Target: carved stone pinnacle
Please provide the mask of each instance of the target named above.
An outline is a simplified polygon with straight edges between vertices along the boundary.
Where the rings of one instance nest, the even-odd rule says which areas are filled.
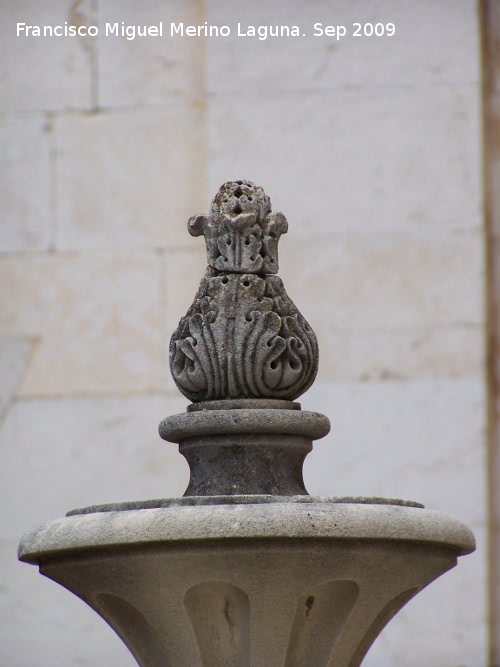
[[[281,213],[271,213],[271,201],[262,188],[249,181],[229,181],[222,185],[212,202],[210,216],[193,216],[188,223],[188,229],[192,236],[205,235],[209,266],[219,271],[239,273],[274,274],[278,272],[278,257],[277,246],[281,234],[286,233],[288,225],[285,216]]]
[[[194,216],[187,222],[191,235],[204,235],[207,247],[208,267],[192,306],[182,319],[170,342],[170,367],[174,380],[181,392],[193,402],[248,398],[295,399],[310,387],[316,376],[318,365],[318,347],[315,334],[288,296],[281,280],[276,274],[278,267],[278,240],[287,230],[287,222],[283,213],[272,213],[270,200],[261,188],[248,181],[234,181],[223,184],[212,202],[210,216]]]

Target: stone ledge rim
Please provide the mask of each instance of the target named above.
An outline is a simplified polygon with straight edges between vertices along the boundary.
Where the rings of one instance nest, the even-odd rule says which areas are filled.
[[[316,440],[322,438],[330,432],[330,421],[325,415],[315,412],[296,410],[264,409],[237,409],[227,410],[197,411],[175,414],[164,419],[159,426],[159,432],[162,439],[175,443],[191,436],[226,434],[263,433],[304,435]]]
[[[433,544],[454,549],[459,557],[475,550],[475,540],[472,531],[460,521],[441,512],[412,507],[340,503],[331,505],[319,503],[270,503],[259,505],[240,505],[190,506],[76,515],[59,519],[37,526],[24,535],[19,546],[18,556],[20,560],[36,563],[56,552],[90,551],[106,547],[127,548],[133,545],[153,543],[176,544],[192,541],[228,541],[242,539],[248,542],[293,539],[303,539],[305,544],[310,540],[346,540],[350,539]]]

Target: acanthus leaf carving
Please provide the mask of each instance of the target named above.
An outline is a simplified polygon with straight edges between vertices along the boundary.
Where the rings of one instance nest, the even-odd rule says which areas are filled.
[[[193,305],[172,337],[170,351],[172,375],[179,389],[193,401],[248,397],[272,397],[292,400],[304,392],[312,383],[316,374],[318,359],[318,349],[316,337],[287,295],[279,278],[273,276],[272,290],[268,284],[270,276],[261,277],[254,274],[219,274],[209,268]]]
[[[226,182],[213,199],[210,216],[193,216],[188,223],[189,232],[194,236],[205,235],[207,249],[208,267],[193,304],[172,337],[170,347],[170,364],[173,377],[180,390],[194,402],[236,398],[277,398],[291,400],[301,395],[314,381],[318,365],[318,344],[312,330],[286,293],[282,281],[276,274],[278,267],[278,244],[280,236],[287,231],[288,224],[283,214],[271,211],[270,200],[261,188],[248,181]]]

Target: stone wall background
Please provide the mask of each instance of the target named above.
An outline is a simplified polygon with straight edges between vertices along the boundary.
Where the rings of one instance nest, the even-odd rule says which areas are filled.
[[[261,184],[290,222],[290,233],[280,241],[280,272],[289,293],[318,334],[321,355],[318,381],[302,399],[303,408],[322,411],[332,419],[332,433],[315,447],[304,468],[309,493],[325,495],[375,495],[413,499],[457,516],[474,529],[479,550],[413,600],[386,629],[362,663],[367,667],[487,667],[486,448],[484,245],[482,193],[480,37],[476,3],[471,0],[431,0],[251,2],[183,0],[47,0],[43,3],[23,0],[0,3],[0,145],[1,178],[0,269],[0,459],[0,541],[2,561],[0,663],[14,667],[134,665],[133,659],[107,626],[77,599],[14,557],[23,531],[75,507],[104,502],[181,495],[187,483],[187,467],[175,450],[157,437],[157,424],[165,415],[184,410],[186,402],[173,385],[168,372],[168,339],[193,297],[204,268],[203,240],[190,238],[185,225],[191,214],[204,212],[221,182],[244,177]],[[297,24],[310,30],[313,23],[395,22],[396,38],[270,40],[232,39],[32,39],[15,37],[15,24],[105,23],[154,24],[161,20],[199,24]]]

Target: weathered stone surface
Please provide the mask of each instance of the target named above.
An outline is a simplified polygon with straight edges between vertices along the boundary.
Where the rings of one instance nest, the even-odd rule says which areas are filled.
[[[302,412],[297,404],[290,403],[291,409],[278,408],[275,404],[270,408],[265,405],[271,401],[263,400],[264,406],[259,409],[259,401],[255,400],[246,408],[242,406],[224,409],[232,401],[216,401],[218,409],[198,410],[168,417],[160,425],[160,435],[166,440],[179,443],[179,450],[190,465],[190,482],[184,496],[206,496],[242,494],[272,494],[278,496],[292,496],[296,494],[307,494],[302,477],[303,460],[312,449],[312,440],[323,437],[329,432],[330,426],[328,419],[323,415],[311,412]]]
[[[279,399],[227,399],[222,400],[193,403],[187,407],[187,412],[210,411],[217,410],[252,409],[263,409],[267,410],[271,409],[284,410],[301,410],[300,403]]]
[[[67,24],[76,26],[92,24],[95,17],[92,0],[84,0],[74,3],[68,3],[63,0],[47,0],[42,3],[21,0],[14,3],[0,3],[0,18],[2,49],[3,53],[0,65],[0,85],[1,91],[0,110],[8,112],[42,110],[51,111],[72,108],[88,109],[91,105],[91,83],[94,49],[94,41],[88,37],[62,37],[24,36],[23,31],[17,36],[16,25],[19,21],[32,26],[50,26]]]
[[[327,412],[332,420],[332,433],[313,447],[314,451],[305,459],[304,470],[305,485],[311,495],[338,494],[388,495],[419,500],[427,507],[436,508],[458,517],[472,529],[478,542],[477,551],[461,560],[458,567],[426,588],[398,613],[374,644],[363,662],[363,666],[455,667],[462,661],[464,665],[488,665],[486,646],[488,573],[486,535],[483,522],[486,512],[483,478],[485,466],[484,433],[484,388],[481,377],[456,379],[424,379],[334,383],[317,381],[301,400],[303,408]]]
[[[330,38],[262,41],[246,39],[102,39],[93,87],[99,89],[99,104],[138,117],[132,133],[116,132],[116,142],[128,143],[150,119],[141,104],[181,106],[193,86],[208,111],[189,119],[192,136],[207,135],[208,148],[200,147],[190,177],[205,172],[208,185],[191,179],[189,194],[178,184],[179,198],[202,196],[185,217],[204,209],[204,201],[228,175],[247,175],[268,187],[277,208],[286,212],[295,234],[282,239],[281,274],[290,295],[314,326],[323,353],[319,375],[328,381],[302,398],[334,419],[334,435],[316,446],[306,484],[321,493],[407,493],[468,520],[485,517],[484,396],[475,390],[456,390],[451,377],[466,378],[458,385],[478,387],[483,373],[484,323],[434,326],[441,306],[421,309],[420,324],[405,327],[395,315],[408,310],[384,290],[383,272],[371,273],[384,261],[377,251],[355,267],[362,272],[377,304],[357,329],[336,329],[329,312],[335,312],[334,298],[344,302],[360,298],[359,286],[342,281],[321,310],[315,308],[316,292],[288,280],[297,257],[293,235],[305,232],[297,245],[312,263],[334,246],[307,239],[307,231],[360,233],[367,249],[384,229],[395,230],[394,247],[401,247],[401,263],[388,262],[398,274],[406,265],[406,250],[419,239],[398,233],[411,227],[443,258],[442,271],[434,271],[425,260],[414,264],[403,280],[422,287],[415,300],[426,305],[425,291],[442,285],[445,303],[456,306],[454,321],[460,322],[459,308],[481,303],[481,288],[472,302],[460,296],[473,270],[480,274],[483,260],[464,251],[462,266],[450,267],[445,257],[447,240],[457,239],[456,228],[481,227],[481,138],[472,128],[481,112],[478,4],[475,0],[389,0],[379,3],[339,0],[332,15],[330,0],[292,0],[286,4],[286,20],[337,22],[396,20],[398,41],[375,38],[337,42]],[[128,440],[136,441],[141,429],[130,438],[127,415],[120,416],[123,427],[108,425],[111,441],[104,439],[105,421],[75,405],[83,414],[70,440],[64,430],[73,428],[66,391],[80,391],[66,380],[52,401],[23,401],[15,420],[22,432],[22,447],[4,439],[5,450],[25,464],[3,474],[5,485],[20,501],[8,501],[20,528],[57,515],[77,503],[181,492],[173,445],[153,446],[145,466],[134,455],[127,477]],[[363,663],[375,667],[432,667],[483,666],[487,664],[484,610],[489,589],[482,549],[425,591],[396,617]],[[121,649],[109,628],[85,605],[45,578],[19,564],[19,578],[30,582],[11,593],[12,606],[2,616],[0,651],[8,667],[35,665],[43,655],[47,665],[107,667],[125,662],[127,656],[109,651],[106,636]],[[2,105],[8,109],[65,109],[75,118],[89,103],[91,57],[79,41],[18,40],[12,32],[15,19],[56,24],[70,19],[70,5],[85,11],[90,3],[47,0],[40,4],[20,0],[2,5]],[[63,235],[69,246],[95,254],[99,245],[162,243],[178,227],[179,217],[155,215],[158,232],[150,229],[148,216],[137,216],[137,227],[123,223],[127,210],[152,212],[150,188],[126,178],[126,205],[100,218],[101,231],[82,215],[79,233]],[[96,19],[141,23],[174,20],[188,23],[250,21],[246,5],[223,0],[144,0],[92,0]],[[201,241],[174,234],[161,261],[170,279],[166,289],[167,332],[172,332],[191,302],[202,273],[203,261],[190,268],[187,252],[175,254],[180,243]],[[24,126],[34,152],[12,178],[38,218],[26,237],[20,215],[12,215],[13,228],[2,217],[0,237],[14,240],[21,251],[42,247],[43,198],[28,194],[36,189],[37,138]],[[112,160],[114,178],[147,171],[134,151],[113,152],[105,145],[85,160],[79,183]],[[120,392],[142,391],[143,383],[124,383],[120,354],[128,345],[127,320],[117,319],[118,329],[110,351],[121,381],[102,385],[133,413],[137,408]],[[91,280],[83,302],[72,289],[61,305],[81,322],[88,350],[95,349],[85,324],[96,286]],[[281,3],[252,3],[252,23],[283,23]],[[138,335],[138,348],[146,347],[169,380],[166,344]],[[56,335],[32,341],[57,348],[71,375],[75,342],[65,355]],[[341,277],[333,257],[319,284],[319,295]],[[58,141],[58,152],[73,151],[77,122]],[[101,455],[87,461],[73,442],[77,430],[81,452],[93,442]],[[154,443],[155,422],[173,410],[168,404],[148,416]],[[206,78],[200,83],[189,67],[196,50]],[[107,331],[106,302],[99,299],[94,315]],[[39,303],[34,309],[49,323],[54,309]],[[92,387],[101,386],[101,369],[93,357],[89,371],[98,373]],[[54,451],[48,421],[60,422]],[[94,205],[75,188],[72,193],[84,207]],[[4,586],[11,587],[11,567],[3,565]],[[37,388],[52,377],[42,368]],[[169,446],[173,456],[163,466],[159,462]],[[11,566],[13,550],[10,543],[3,560]],[[310,269],[305,261],[299,273],[301,281]],[[375,312],[380,328],[369,330]],[[98,359],[105,359],[106,351],[98,345]],[[110,177],[102,184],[115,192]],[[7,289],[5,302],[17,300]],[[60,229],[70,221],[59,215]],[[267,134],[261,143],[255,128]],[[38,502],[29,504],[35,487]],[[150,144],[148,160],[158,146]],[[361,293],[364,308],[370,295]]]
[[[479,524],[468,524],[476,536],[477,550],[460,561],[458,566],[423,590],[391,620],[390,626],[376,640],[362,663],[363,667],[379,667],[383,665],[418,667],[452,667],[460,665],[483,666],[490,665],[487,649],[488,645],[488,613],[483,591],[489,590],[487,554],[487,527]]]
[[[472,231],[451,235],[439,233],[428,236],[412,232],[396,234],[317,234],[304,239],[289,237],[279,272],[297,303],[304,303],[304,315],[313,323],[321,348],[329,347],[329,354],[322,357],[319,372],[320,380],[379,380],[428,378],[473,377],[481,373],[483,359],[482,328],[484,320],[483,301],[484,275],[481,269],[483,258],[483,241],[479,233]],[[304,269],[298,276],[295,267],[305,254],[314,256],[314,260],[304,265]],[[322,297],[310,299],[308,295],[319,293]]]
[[[390,328],[370,329],[370,323],[355,330],[348,327],[336,327],[332,317],[326,316],[319,323],[314,323],[319,345],[324,350],[328,344],[329,354],[322,355],[318,375],[318,381],[355,381],[362,382],[410,381],[436,379],[470,378],[477,376],[484,363],[483,330],[480,324],[458,324],[447,326],[430,326],[426,324],[413,328]],[[336,295],[332,295],[332,302]]]
[[[332,433],[319,443],[304,463],[304,480],[311,495],[362,495],[413,498],[422,502],[427,507],[436,507],[459,517],[469,525],[482,524],[486,510],[486,500],[482,484],[486,453],[482,444],[485,425],[484,398],[485,389],[480,378],[371,382],[341,382],[334,384],[317,381],[302,401],[302,407],[330,413],[332,422]],[[464,601],[460,605],[464,610],[468,604]],[[446,474],[446,484],[441,481]]]
[[[170,369],[178,387],[192,402],[240,398],[274,398],[294,400],[310,387],[317,373],[318,361],[317,341],[313,331],[287,295],[280,279],[275,274],[278,267],[278,243],[280,235],[287,231],[287,221],[281,213],[272,213],[270,200],[261,188],[248,181],[225,182],[213,199],[210,216],[195,216],[189,220],[188,227],[191,234],[205,236],[209,266],[192,305],[172,336],[170,344]]]
[[[14,118],[8,117],[0,119],[0,195],[2,220],[0,226],[0,253],[8,252],[45,249],[49,246],[52,218],[50,184],[50,159],[52,123],[48,119],[28,117]]]
[[[210,97],[208,110],[210,165],[208,188],[216,188],[228,173],[252,175],[253,180],[263,183],[272,195],[275,206],[284,211],[295,231],[306,241],[308,232],[356,231],[372,236],[373,232],[400,232],[415,228],[429,235],[436,230],[480,228],[482,223],[481,195],[480,124],[480,96],[474,85],[432,87],[403,87],[389,87],[278,93],[256,95],[250,92],[238,93],[238,104],[234,104],[234,93],[219,93]],[[245,136],[245,151],[221,150],[225,146],[237,146]],[[315,256],[317,245],[305,245],[303,257]],[[292,155],[309,155],[311,160],[289,159]]]
[[[170,366],[174,380],[181,391],[193,401],[208,401],[227,398],[262,397],[294,399],[308,389],[316,377],[318,362],[318,351],[316,338],[310,327],[288,296],[279,277],[248,274],[219,274],[208,268],[192,306],[173,335],[170,344]]]
[[[455,556],[468,554],[475,549],[475,541],[471,531],[461,522],[438,511],[392,505],[370,504],[297,502],[293,503],[272,502],[240,505],[225,505],[200,504],[138,511],[97,513],[65,517],[36,527],[26,533],[19,549],[20,558],[28,562],[40,563],[60,550],[75,551],[115,545],[134,545],[164,541],[170,544],[200,540],[285,540],[291,538],[312,538],[364,540],[405,540],[412,543],[428,543],[452,549]]]
[[[186,100],[179,104],[92,114],[64,116],[57,119],[55,126],[57,150],[58,247],[65,250],[135,247],[189,246],[194,243],[176,221],[189,218],[194,207],[202,206],[202,171],[195,168],[202,158],[201,110]]]
[[[0,333],[4,335],[29,337],[34,341],[33,352],[17,394],[27,396],[72,395],[83,392],[114,392],[125,393],[157,390],[160,385],[158,356],[162,340],[160,313],[160,257],[153,253],[139,251],[134,253],[121,252],[74,255],[61,255],[0,259],[0,295],[3,305],[0,315]]]
[[[0,539],[0,559],[2,571],[2,581],[0,597],[0,614],[2,618],[0,629],[1,663],[10,667],[26,667],[34,665],[76,667],[108,667],[113,664],[122,667],[137,667],[137,663],[126,647],[109,627],[92,609],[62,587],[54,585],[52,581],[40,575],[37,568],[27,568],[15,558],[19,528],[12,540]],[[35,482],[36,486],[40,493],[40,484]]]
[[[415,5],[405,0],[386,0],[383,5],[366,5],[363,0],[336,0],[334,14],[329,0],[315,0],[314,5],[308,5],[299,0],[287,2],[285,15],[281,4],[260,2],[253,6],[251,18],[244,5],[236,5],[230,0],[207,0],[205,18],[212,24],[227,24],[229,16],[234,23],[240,22],[243,33],[249,25],[261,26],[299,25],[301,36],[294,38],[269,38],[261,40],[238,36],[236,28],[228,39],[207,39],[208,61],[208,90],[216,96],[227,93],[234,96],[249,91],[257,97],[273,93],[289,96],[292,91],[306,94],[312,90],[337,92],[342,89],[407,86],[418,84],[432,85],[434,93],[439,85],[448,85],[452,82],[474,83],[479,81],[479,36],[476,26],[477,16],[475,3],[468,0],[442,0],[438,3],[426,0]],[[396,30],[394,37],[380,36],[352,36],[356,20],[362,25],[394,22]],[[319,21],[323,26],[346,26],[346,37],[338,39],[336,34],[332,36],[314,36],[313,25]],[[227,76],[237,58],[238,76]],[[302,126],[296,133],[300,137]]]
[[[98,513],[61,519],[33,530],[24,540],[19,552],[22,559],[40,564],[41,571],[83,598],[114,627],[143,667],[217,665],[284,665],[296,667],[324,666],[333,660],[339,667],[358,667],[373,640],[398,609],[426,584],[455,565],[457,556],[474,548],[473,536],[465,526],[439,513],[414,508],[366,505],[269,503],[255,505],[178,507],[124,512]],[[151,606],[151,591],[161,592],[156,604]],[[332,626],[330,617],[334,610],[337,623]],[[71,554],[71,558],[60,558],[61,553]],[[213,642],[214,632],[221,640]]]
[[[484,287],[484,274],[481,268],[483,259],[483,240],[479,231],[472,231],[450,235],[443,233],[426,236],[418,233],[339,235],[333,233],[311,235],[308,242],[315,258],[299,274],[296,270],[297,263],[304,255],[304,244],[301,238],[290,239],[287,248],[286,262],[282,262],[283,279],[297,299],[305,300],[306,295],[319,294],[317,298],[309,298],[307,304],[308,318],[327,335],[330,328],[358,332],[411,332],[455,326],[461,328],[481,326],[485,320],[482,299]]]
[[[305,495],[281,496],[267,494],[237,495],[190,496],[185,496],[181,498],[164,498],[93,505],[81,508],[77,508],[66,513],[67,517],[71,516],[104,512],[111,512],[144,509],[153,509],[183,506],[219,505],[259,504],[280,502],[285,503],[323,503],[384,505],[421,508],[425,508],[422,504],[415,501],[398,499],[392,499],[373,497],[322,497]]]
[[[260,408],[248,409],[241,408],[230,410],[196,411],[170,416],[160,424],[160,435],[166,440],[173,442],[196,436],[213,435],[252,434],[275,434],[303,435],[312,439],[321,438],[328,434],[330,427],[328,418],[319,413],[296,410]]]
[[[188,229],[191,235],[196,236],[204,235],[206,243],[208,264],[215,269],[226,272],[265,274],[278,273],[278,244],[281,234],[286,233],[288,229],[288,223],[282,213],[272,213],[270,200],[262,188],[249,181],[228,181],[221,186],[211,205],[211,212],[209,216],[198,215],[191,218],[188,223]]]
[[[168,9],[166,14],[166,6],[156,0],[144,0],[139,4],[131,0],[99,0],[99,25],[100,33],[98,38],[99,56],[98,78],[99,82],[99,105],[105,108],[128,107],[168,104],[174,99],[176,104],[180,104],[180,95],[193,100],[199,99],[203,92],[204,50],[200,40],[168,35],[171,22],[192,25],[202,21],[202,9],[197,1],[168,0]],[[123,23],[128,26],[157,26],[163,21],[163,36],[137,37],[131,40],[113,35],[105,35],[105,26],[108,22],[113,26],[117,21],[120,31]]]
[[[26,337],[8,337],[0,336],[0,425],[4,414],[8,408],[13,397],[15,396],[26,370],[33,347],[34,341]]]
[[[178,454],[175,446],[164,443],[158,438],[157,423],[165,412],[179,412],[187,403],[182,396],[168,397],[164,395],[122,396],[100,396],[71,398],[18,400],[13,403],[0,424],[0,469],[3,473],[0,488],[0,540],[17,540],[22,526],[33,526],[73,508],[99,503],[181,496],[189,480],[189,469],[183,457]],[[43,607],[43,600],[33,598],[33,605]]]

